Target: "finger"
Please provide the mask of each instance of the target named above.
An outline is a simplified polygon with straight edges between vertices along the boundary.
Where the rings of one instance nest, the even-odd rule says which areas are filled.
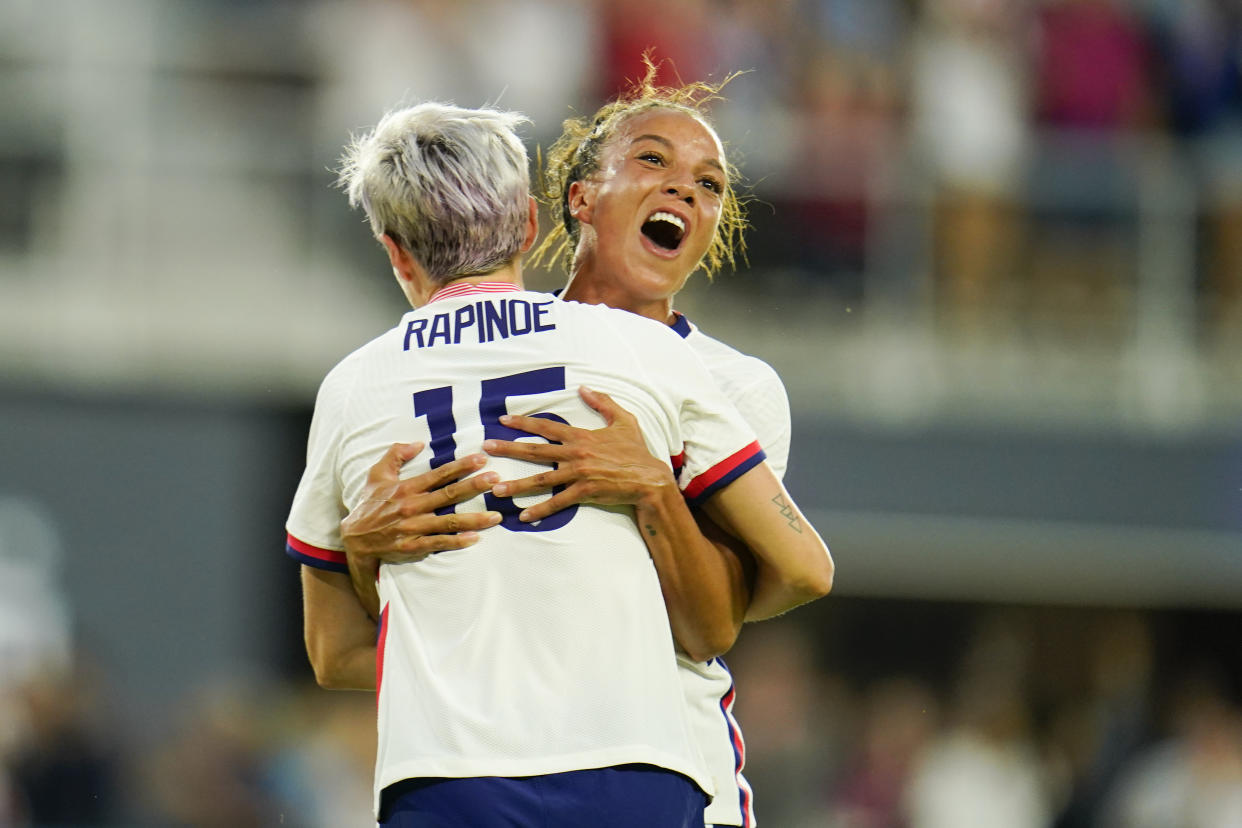
[[[476,533],[501,523],[502,515],[498,512],[491,511],[477,513],[438,515],[424,515],[395,526],[393,535],[385,538],[380,548],[365,549],[366,556],[386,563],[407,561],[420,554],[425,554],[431,545],[439,549],[440,538]]]
[[[386,563],[407,563],[420,561],[434,553],[465,548],[476,544],[481,536],[477,531],[468,531],[455,534],[442,534],[430,535],[422,537],[408,549],[398,551],[394,550],[386,552],[381,559]]]
[[[456,482],[430,493],[430,509],[433,511],[442,507],[463,502],[489,490],[500,480],[500,476],[495,472],[485,472],[460,481]]]
[[[570,451],[564,446],[558,443],[552,443],[521,441],[485,440],[482,447],[489,455],[519,459],[540,463],[559,463],[571,459]]]
[[[539,503],[522,510],[519,514],[519,519],[525,523],[530,523],[550,516],[580,502],[573,486]]]
[[[368,473],[368,482],[376,483],[385,482],[396,482],[403,466],[417,455],[425,445],[421,442],[392,444],[376,464],[371,467]]]
[[[568,484],[574,480],[572,473],[564,469],[557,469],[518,479],[498,483],[492,487],[492,493],[497,496],[506,497],[514,497],[534,493],[548,491],[557,486]]]
[[[402,496],[430,492],[441,488],[465,476],[473,473],[485,465],[488,458],[485,454],[475,453],[450,462],[400,482],[397,488],[397,495]]]
[[[499,420],[502,425],[553,441],[563,442],[575,432],[581,430],[572,426],[544,417],[529,417],[521,415],[504,414],[500,416]]]
[[[418,540],[439,535],[449,535],[458,533],[480,531],[500,523],[502,518],[501,513],[493,511],[453,514],[430,516],[421,522],[418,534],[423,537],[415,540],[409,546],[415,546]]]
[[[584,402],[604,418],[606,425],[612,425],[621,415],[630,416],[628,412],[613,400],[611,396],[603,392],[596,391],[585,386],[579,386],[579,396]]]

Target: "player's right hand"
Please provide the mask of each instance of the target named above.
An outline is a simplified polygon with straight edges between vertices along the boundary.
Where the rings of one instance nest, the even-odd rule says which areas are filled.
[[[423,443],[396,443],[391,446],[380,460],[370,469],[361,503],[341,522],[340,529],[347,556],[363,561],[398,563],[418,561],[435,552],[464,548],[478,542],[477,532],[498,524],[503,516],[493,511],[438,515],[436,509],[462,502],[490,489],[500,478],[494,471],[471,475],[487,463],[484,454],[472,454],[408,479],[399,479],[400,469],[424,448]]]
[[[498,496],[513,497],[563,488],[546,499],[522,510],[518,518],[524,522],[537,521],[575,504],[636,505],[646,500],[656,500],[662,492],[676,487],[676,481],[669,466],[653,457],[647,447],[636,418],[607,394],[583,387],[578,390],[581,399],[604,418],[605,426],[597,429],[585,429],[539,417],[504,415],[499,421],[506,426],[544,438],[548,442],[485,440],[482,447],[488,454],[539,463],[555,464],[555,468],[526,477],[497,484],[491,491]]]

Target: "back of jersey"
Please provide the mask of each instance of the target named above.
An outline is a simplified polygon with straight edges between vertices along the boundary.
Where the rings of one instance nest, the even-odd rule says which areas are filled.
[[[629,509],[577,505],[531,525],[516,516],[527,503],[488,494],[454,508],[501,511],[505,519],[469,548],[439,553],[420,562],[382,567],[377,788],[411,777],[520,776],[646,762],[681,772],[712,793],[686,720],[671,634],[656,574]],[[546,417],[581,427],[598,428],[603,420],[577,397],[581,384],[607,393],[637,417],[651,452],[661,458],[685,455],[682,483],[726,480],[763,456],[690,349],[665,326],[618,311],[556,300],[544,294],[470,286],[407,314],[399,326],[342,361],[325,382],[318,401],[311,456],[320,442],[345,511],[357,504],[370,466],[393,441],[422,441],[428,446],[405,470],[410,476],[479,450],[484,439],[539,439],[499,424],[504,413]],[[547,467],[496,457],[488,465],[507,480],[543,471]]]

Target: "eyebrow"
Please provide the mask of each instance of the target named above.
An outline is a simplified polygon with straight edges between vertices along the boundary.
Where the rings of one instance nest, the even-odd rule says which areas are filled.
[[[672,142],[663,136],[655,134],[644,134],[636,137],[631,140],[631,146],[646,140],[654,141],[672,150],[674,146]],[[724,171],[722,164],[713,158],[708,158],[705,163],[713,167],[723,173]]]

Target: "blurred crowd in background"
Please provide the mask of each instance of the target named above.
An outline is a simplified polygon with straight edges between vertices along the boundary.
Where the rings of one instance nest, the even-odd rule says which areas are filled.
[[[1122,609],[929,605],[843,598],[830,608],[807,608],[800,623],[787,619],[749,627],[728,660],[740,689],[736,712],[746,734],[747,775],[755,789],[759,823],[775,828],[1229,828],[1242,824],[1242,716],[1236,676],[1212,658],[1214,648],[1234,646],[1240,626],[1226,617],[1166,617]],[[375,742],[372,695],[321,690],[305,674],[254,678],[216,674],[178,702],[177,713],[145,739],[121,727],[111,712],[115,688],[80,649],[71,660],[2,675],[0,826],[192,826],[196,828],[339,828],[368,825]]]
[[[567,114],[588,112],[642,72],[640,54],[650,48],[666,82],[732,79],[713,114],[752,195],[748,267],[720,277],[701,303],[750,310],[764,296],[796,299],[790,312],[838,326],[877,312],[931,325],[940,337],[1048,336],[1121,343],[1147,330],[1160,348],[1215,354],[1235,381],[1242,370],[1242,3],[1232,0],[341,0],[15,1],[0,8],[0,187],[0,291],[6,330],[41,314],[37,291],[51,283],[50,319],[80,303],[81,359],[110,352],[87,337],[111,300],[200,306],[201,325],[117,324],[116,355],[141,371],[167,370],[177,343],[208,329],[221,375],[298,373],[296,351],[313,359],[285,393],[309,407],[315,379],[342,349],[325,328],[307,324],[305,346],[277,353],[272,319],[243,300],[215,318],[212,297],[275,283],[273,306],[304,300],[349,320],[352,306],[381,308],[358,328],[390,312],[397,300],[373,242],[330,183],[343,141],[397,103],[429,98],[516,109],[532,116],[531,149],[550,144]],[[837,594],[783,619],[747,628],[731,658],[760,823],[768,828],[1236,828],[1242,824],[1242,700],[1237,646],[1242,628],[1233,609],[1003,605],[851,597],[846,567]],[[334,828],[368,824],[374,707],[369,694],[328,693],[314,686],[287,617],[253,633],[294,654],[263,673],[214,674],[141,730],[115,712],[127,704],[60,580],[72,557],[36,504],[0,501],[0,826],[296,826]],[[49,349],[6,347],[5,380],[64,389],[66,376],[32,374]],[[340,292],[315,288],[320,270],[335,270]],[[234,359],[230,338],[253,348],[255,361]],[[818,389],[790,385],[796,409]],[[96,362],[87,385],[121,367]],[[273,616],[298,612],[289,600],[273,603]],[[189,290],[167,278],[183,268]]]
[[[1209,340],[1242,329],[1242,8],[1231,0],[641,0],[623,3],[528,0],[522,1],[326,3],[312,22],[311,45],[337,94],[328,108],[330,124],[366,124],[395,99],[438,95],[473,104],[487,99],[531,114],[537,145],[554,138],[569,104],[584,112],[643,74],[640,56],[648,48],[662,65],[662,81],[720,80],[741,70],[714,111],[722,134],[753,186],[751,257],[767,278],[728,282],[758,291],[824,289],[847,301],[931,301],[950,325],[1068,324],[1081,334],[1112,333],[1131,324],[1142,282],[1171,278],[1193,307],[1194,332]],[[1156,245],[1188,245],[1178,273],[1149,275],[1141,241],[1154,223],[1169,228]],[[557,33],[556,49],[533,51],[526,46],[544,32]]]

